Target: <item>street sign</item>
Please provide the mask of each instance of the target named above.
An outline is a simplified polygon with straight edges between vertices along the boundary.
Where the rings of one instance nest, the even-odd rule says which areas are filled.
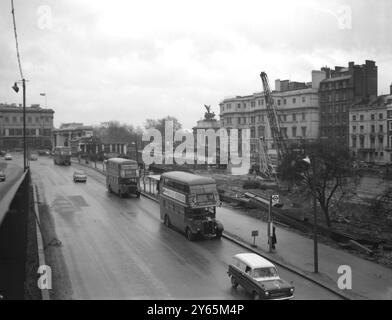
[[[251,236],[253,237],[257,237],[259,235],[258,230],[254,230],[256,231],[252,231]]]
[[[271,198],[272,202],[272,206],[274,206],[278,204],[279,204],[279,195],[272,195]]]

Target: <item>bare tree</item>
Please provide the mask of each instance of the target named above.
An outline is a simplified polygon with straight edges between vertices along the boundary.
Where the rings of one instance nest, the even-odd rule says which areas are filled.
[[[321,142],[306,144],[304,154],[308,156],[313,163],[309,164],[302,160],[302,156],[296,156],[292,154],[286,157],[279,169],[281,179],[297,185],[306,193],[310,195],[315,191],[317,200],[324,214],[327,225],[331,227],[331,219],[330,210],[333,203],[338,203],[349,198],[354,195],[356,186],[359,182],[359,178],[353,164],[355,160],[346,149],[335,145],[331,145]]]

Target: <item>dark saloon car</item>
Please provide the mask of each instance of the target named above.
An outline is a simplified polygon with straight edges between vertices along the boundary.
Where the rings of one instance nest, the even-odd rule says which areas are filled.
[[[239,284],[256,300],[283,300],[292,299],[294,296],[294,286],[279,277],[276,267],[271,262],[260,256],[254,253],[242,253],[234,256],[233,261],[229,266],[228,272],[233,288],[237,288]]]

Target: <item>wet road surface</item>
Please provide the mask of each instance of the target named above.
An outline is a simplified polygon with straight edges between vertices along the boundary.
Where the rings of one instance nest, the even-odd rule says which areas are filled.
[[[40,200],[47,205],[56,230],[56,235],[62,244],[61,248],[72,289],[72,299],[248,299],[252,298],[241,288],[232,289],[226,272],[232,256],[246,250],[224,239],[189,242],[182,234],[168,228],[159,221],[159,204],[145,198],[136,198],[122,199],[106,190],[104,177],[91,169],[83,168],[89,177],[87,183],[73,183],[72,176],[74,170],[81,167],[75,164],[71,166],[55,166],[51,158],[41,158],[31,164],[33,183],[37,186]],[[278,268],[281,277],[288,281],[293,280],[296,288],[296,299],[338,299],[335,295],[316,285],[282,268]]]

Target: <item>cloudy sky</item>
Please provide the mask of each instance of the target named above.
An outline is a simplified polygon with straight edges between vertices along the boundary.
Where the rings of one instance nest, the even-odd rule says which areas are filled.
[[[73,121],[95,124],[110,120],[142,126],[146,118],[157,118],[169,115],[177,117],[185,128],[191,128],[204,114],[203,104],[211,105],[217,114],[219,101],[228,96],[249,94],[261,90],[260,71],[266,70],[272,83],[276,78],[310,82],[311,70],[324,66],[347,65],[349,60],[363,64],[365,59],[376,60],[379,67],[379,93],[387,93],[392,79],[392,1],[388,0],[320,0],[254,0],[230,1],[208,0],[187,1],[167,0],[163,1],[97,0],[14,0],[21,59],[24,77],[30,81],[27,87],[27,104],[36,103],[45,104],[45,99],[39,93],[46,92],[48,106],[55,110],[55,125]],[[10,0],[1,0],[0,8],[0,103],[22,103],[22,95],[13,93],[11,84],[20,78],[17,63]]]

